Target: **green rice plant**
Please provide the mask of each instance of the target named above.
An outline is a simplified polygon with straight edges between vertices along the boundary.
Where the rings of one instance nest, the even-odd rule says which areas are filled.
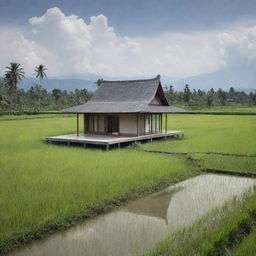
[[[9,121],[0,121],[0,221],[1,225],[0,234],[0,252],[6,252],[11,248],[32,239],[41,237],[44,233],[69,226],[78,219],[101,213],[126,201],[154,191],[192,176],[199,174],[198,169],[183,158],[179,157],[171,157],[163,155],[154,155],[127,149],[106,151],[63,146],[48,144],[44,142],[45,137],[49,136],[74,133],[76,125],[76,118],[58,116],[53,118],[36,119]]]
[[[145,143],[141,146],[146,150],[150,150],[170,152],[217,152],[243,154],[256,154],[256,116],[247,116],[203,115],[180,115],[169,115],[168,120],[168,130],[184,131],[185,135],[183,139],[173,139],[171,138],[166,141],[155,141],[152,143]]]
[[[26,114],[22,115],[0,115],[0,121],[4,121],[17,120],[21,120],[34,119],[47,118],[51,118],[60,117],[60,114],[58,113],[54,114],[45,114],[29,115]],[[74,117],[74,115],[72,114],[61,114],[61,117]]]
[[[238,172],[252,173],[256,173],[256,157],[247,157],[227,156],[212,155],[198,154],[192,154],[193,159],[197,160],[201,167],[207,169],[212,169],[229,171]]]
[[[227,253],[226,256],[241,256],[256,255],[256,227],[243,241],[232,250]]]

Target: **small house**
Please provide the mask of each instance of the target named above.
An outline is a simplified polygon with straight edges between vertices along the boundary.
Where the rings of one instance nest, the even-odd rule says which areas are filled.
[[[122,141],[125,137],[129,141],[137,141],[141,139],[159,137],[160,134],[162,137],[171,136],[171,133],[167,131],[167,114],[181,112],[186,112],[186,110],[169,105],[163,90],[160,79],[160,74],[154,78],[150,79],[115,81],[103,81],[89,102],[84,104],[68,108],[61,110],[62,113],[68,113],[77,114],[77,132],[76,136],[84,136],[78,139],[84,138],[86,144],[86,135],[88,142],[93,139],[97,140],[110,138],[109,141]],[[82,133],[80,135],[79,122],[79,115],[83,115]],[[164,117],[165,122],[162,121]]]

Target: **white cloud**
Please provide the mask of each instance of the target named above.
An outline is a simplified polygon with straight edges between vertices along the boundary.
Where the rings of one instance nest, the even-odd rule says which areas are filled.
[[[55,7],[47,10],[45,14],[40,17],[33,17],[29,20],[30,26],[29,31],[23,31],[19,29],[0,27],[2,38],[0,42],[0,69],[4,68],[11,61],[20,62],[24,67],[27,74],[31,75],[35,66],[39,64],[45,64],[48,68],[49,75],[62,75],[78,73],[92,73],[113,76],[153,76],[159,73],[163,75],[175,77],[184,77],[217,71],[228,63],[227,49],[232,48],[249,59],[256,58],[256,26],[248,26],[236,27],[223,31],[180,33],[167,33],[157,37],[121,37],[116,34],[113,27],[109,26],[105,15],[92,16],[88,24],[82,19],[75,15],[66,16],[59,8]]]

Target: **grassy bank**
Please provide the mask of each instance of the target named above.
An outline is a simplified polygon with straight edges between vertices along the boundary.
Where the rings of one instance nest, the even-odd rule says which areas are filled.
[[[82,217],[86,217],[103,212],[130,199],[149,193],[197,174],[198,170],[188,161],[180,157],[170,157],[162,155],[156,156],[141,152],[136,152],[128,149],[106,152],[99,150],[89,150],[84,148],[59,146],[44,144],[43,139],[48,136],[60,134],[73,133],[75,129],[75,117],[58,117],[53,118],[35,119],[12,121],[0,121],[0,156],[0,195],[0,218],[1,222],[0,237],[0,252],[5,252],[12,248],[32,239],[42,237],[46,232],[67,227]]]
[[[142,254],[145,256],[165,256],[170,255],[174,256],[193,255],[224,255],[229,252],[255,227],[256,221],[256,195],[255,191],[252,195],[247,193],[243,198],[236,198],[233,200],[226,203],[224,207],[213,211],[194,223],[191,227],[184,229],[177,233],[170,236],[159,244],[157,248],[153,251]],[[243,248],[239,247],[235,250],[242,250],[245,252],[247,243]],[[251,249],[247,248],[251,252],[255,249],[255,245]],[[248,238],[248,244],[250,243],[252,238]],[[255,255],[253,254],[238,254],[241,255]]]
[[[184,105],[180,105],[178,106],[185,109],[189,109],[190,111],[201,112],[209,112],[216,113],[214,112],[225,113],[256,113],[256,106],[254,105],[250,106],[247,104],[231,103],[226,104],[228,105],[222,106],[196,106]]]
[[[171,152],[221,152],[243,154],[256,154],[256,116],[224,116],[202,115],[170,115],[168,122],[169,123],[168,130],[180,130],[185,132],[185,136],[183,140],[175,139],[177,140],[172,139],[165,141],[160,140],[153,143],[147,143],[142,145],[143,149]]]
[[[74,117],[74,115],[72,114],[61,114],[61,117],[59,113],[55,113],[57,114],[45,114],[29,115],[23,114],[25,115],[0,115],[0,121],[12,121],[20,120],[35,119],[47,118],[64,117]]]
[[[194,115],[175,115],[169,117],[169,130],[182,130],[186,133],[184,139],[170,139],[166,141],[161,140],[150,143],[142,144],[141,147],[146,150],[165,152],[191,153],[191,157],[196,160],[204,168],[224,170],[231,171],[256,173],[256,157],[246,157],[246,155],[256,155],[256,117],[252,116],[216,116]],[[192,152],[199,152],[210,153],[239,154],[244,155],[244,157],[234,156],[226,156],[210,154],[195,154]]]
[[[224,156],[210,155],[198,154],[194,154],[192,155],[193,159],[197,160],[200,165],[204,168],[208,169],[212,169],[230,171],[237,172],[252,173],[256,173],[256,157],[244,157]]]
[[[232,250],[227,253],[226,256],[243,256],[252,255],[256,255],[256,226],[253,231],[245,238],[244,239],[241,243],[241,244],[238,245]]]

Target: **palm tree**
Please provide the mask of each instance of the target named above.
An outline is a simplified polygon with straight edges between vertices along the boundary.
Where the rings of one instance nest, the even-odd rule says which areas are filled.
[[[9,64],[11,65],[6,67],[5,76],[5,77],[8,87],[10,94],[12,91],[17,89],[17,83],[23,79],[25,75],[25,74],[22,67],[21,68],[21,64],[13,62],[12,62]]]
[[[37,66],[34,71],[35,71],[35,75],[38,79],[39,77],[40,84],[39,82],[39,87],[41,91],[41,84],[42,79],[46,77],[47,76],[45,72],[48,69],[45,67],[46,66],[41,64]],[[40,96],[41,92],[40,90],[39,92],[39,109],[40,107]]]
[[[37,66],[34,71],[35,71],[35,73],[36,77],[40,79],[40,85],[41,87],[41,83],[42,79],[46,77],[47,76],[45,72],[47,69],[48,68],[44,67],[46,66],[41,64]]]
[[[6,67],[5,76],[4,74],[5,82],[8,90],[9,96],[10,108],[12,111],[13,107],[13,103],[17,103],[18,102],[17,87],[17,83],[21,81],[24,78],[25,74],[22,67],[21,68],[21,64],[13,62],[11,62],[9,66]]]

